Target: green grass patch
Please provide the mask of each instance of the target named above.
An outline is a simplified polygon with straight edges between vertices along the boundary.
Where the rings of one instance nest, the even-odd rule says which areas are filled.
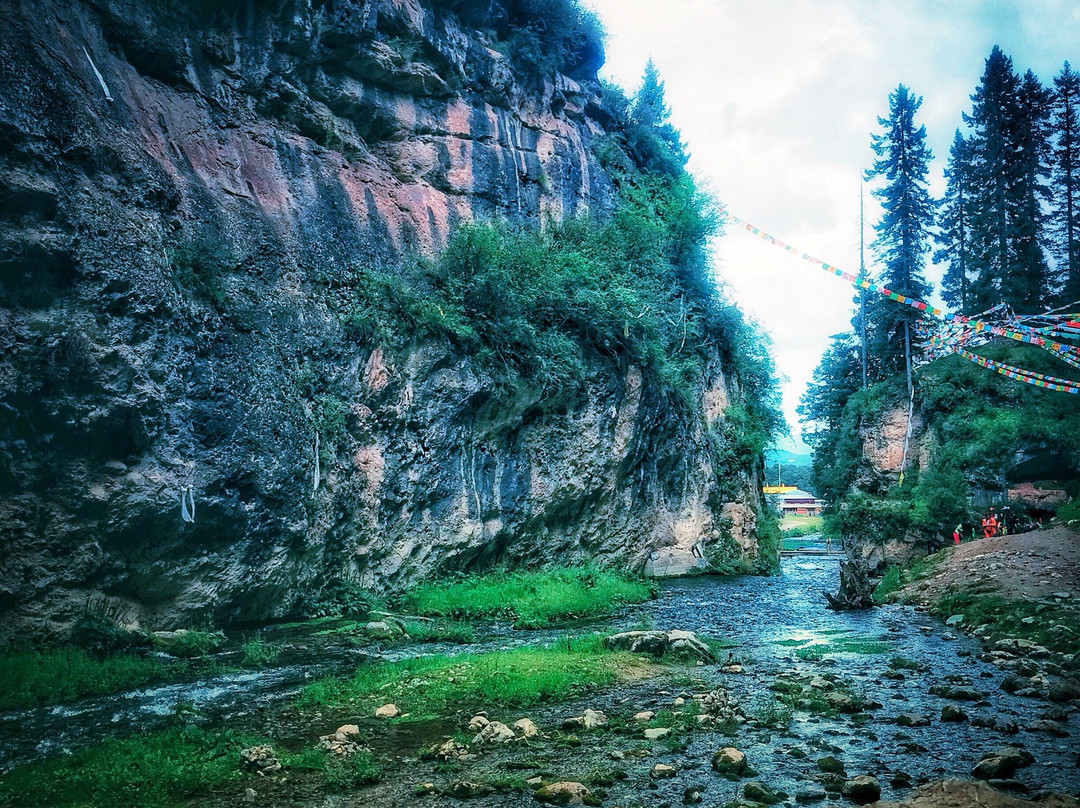
[[[606,651],[598,634],[564,641],[552,646],[532,647],[483,654],[437,655],[391,663],[381,663],[363,666],[350,678],[324,678],[305,687],[296,703],[301,709],[356,708],[366,711],[391,701],[414,719],[429,717],[464,708],[491,706],[522,707],[564,700],[599,688],[625,677],[630,671],[643,669],[636,655]]]
[[[19,768],[0,778],[0,804],[26,806],[106,806],[110,808],[125,806],[170,806],[183,799],[206,795],[240,781],[245,776],[240,768],[240,751],[256,741],[231,731],[213,732],[193,727],[184,727],[122,740],[108,740],[68,756],[50,759]]]
[[[246,641],[243,646],[243,667],[264,667],[273,664],[277,659],[281,651],[281,645],[268,642],[257,636]]]
[[[903,585],[901,571],[900,567],[894,565],[888,567],[887,571],[875,588],[872,594],[874,603],[880,605],[887,602],[892,594],[900,589]]]
[[[918,662],[909,658],[901,656],[893,656],[888,661],[889,668],[896,670],[907,670],[914,671],[921,670],[924,666]]]
[[[1080,629],[1077,622],[1077,612],[1062,605],[1047,603],[1008,600],[998,595],[963,592],[946,595],[933,605],[932,611],[943,619],[956,614],[963,614],[965,626],[989,625],[999,635],[1030,640],[1064,654],[1080,653]],[[1034,618],[1032,622],[1024,623],[1024,618]]]
[[[510,619],[517,628],[535,629],[575,619],[608,616],[623,604],[644,602],[653,596],[653,590],[646,582],[596,568],[584,567],[537,572],[500,572],[447,583],[431,584],[418,587],[402,596],[402,609],[424,616],[450,618],[455,620]]]
[[[47,650],[15,650],[0,654],[0,710],[20,709],[58,703],[86,697],[110,694],[185,675],[189,671],[190,663],[162,659],[130,653],[118,653],[99,658],[80,649],[63,647]]]

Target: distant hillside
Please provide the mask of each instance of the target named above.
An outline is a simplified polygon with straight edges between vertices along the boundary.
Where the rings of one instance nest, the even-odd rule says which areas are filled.
[[[767,466],[772,466],[774,469],[777,462],[786,465],[790,464],[797,466],[809,468],[812,463],[812,457],[809,450],[805,453],[797,453],[789,450],[779,449],[768,449],[765,454]]]

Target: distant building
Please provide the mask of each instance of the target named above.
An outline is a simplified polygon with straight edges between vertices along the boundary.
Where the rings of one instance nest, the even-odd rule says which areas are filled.
[[[807,492],[797,489],[792,490],[779,494],[777,498],[777,506],[782,516],[820,516],[825,505],[824,501],[817,498]]]

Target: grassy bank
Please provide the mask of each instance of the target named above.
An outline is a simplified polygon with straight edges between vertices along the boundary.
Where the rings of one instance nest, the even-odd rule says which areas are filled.
[[[268,743],[262,738],[229,730],[207,730],[188,725],[127,739],[110,739],[62,757],[53,758],[21,767],[0,778],[0,806],[87,806],[91,808],[152,808],[175,805],[182,800],[220,794],[252,777],[243,767],[239,752],[248,747]],[[323,772],[325,784],[331,788],[349,789],[377,781],[380,773],[369,752],[360,751],[342,762],[313,747],[296,754],[277,749],[274,754],[286,770]]]
[[[986,626],[991,628],[994,635],[1031,640],[1054,651],[1066,654],[1080,653],[1080,631],[1076,630],[1076,611],[1061,605],[1008,599],[996,594],[973,592],[948,593],[931,606],[935,615],[943,619],[959,614],[964,615],[964,625],[969,627]]]
[[[609,684],[643,669],[643,664],[636,655],[606,651],[599,635],[575,639],[568,639],[553,646],[524,648],[501,652],[451,656],[437,655],[398,662],[362,666],[351,679],[325,678],[305,687],[296,702],[301,709],[352,708],[368,711],[391,701],[413,718],[433,716],[468,707],[479,709],[493,706],[524,707],[567,699]]]
[[[176,800],[209,793],[242,778],[239,753],[247,745],[252,745],[255,740],[229,732],[216,733],[188,727],[122,740],[109,740],[71,755],[47,760],[17,769],[0,778],[0,805],[97,806],[162,806],[174,804]]]
[[[110,694],[186,675],[191,663],[129,653],[118,653],[99,658],[80,649],[62,647],[48,650],[17,650],[0,653],[0,710],[20,709],[57,703],[86,697]]]
[[[519,628],[539,628],[570,620],[608,616],[623,604],[644,602],[652,596],[653,591],[647,583],[618,574],[594,568],[585,567],[537,572],[513,572],[495,573],[448,583],[423,585],[404,594],[401,605],[404,610],[421,616],[448,618],[456,620],[509,619]]]

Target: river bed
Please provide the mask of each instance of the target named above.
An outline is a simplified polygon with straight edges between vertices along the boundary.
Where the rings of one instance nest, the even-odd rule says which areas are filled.
[[[1062,738],[1023,729],[1051,707],[1046,702],[1012,696],[999,688],[1004,672],[978,659],[979,643],[908,607],[894,605],[861,612],[829,611],[821,592],[837,587],[837,556],[796,556],[783,558],[778,576],[729,578],[703,577],[665,581],[659,599],[629,609],[615,620],[574,630],[623,630],[648,623],[659,629],[688,629],[738,645],[725,653],[744,665],[742,674],[720,674],[711,666],[700,670],[741,700],[749,713],[773,697],[769,688],[780,676],[831,673],[844,677],[859,694],[882,705],[860,723],[845,716],[828,717],[796,711],[789,731],[744,727],[733,742],[709,732],[692,733],[686,748],[658,751],[655,760],[707,778],[709,760],[718,747],[732,743],[744,750],[762,780],[793,795],[808,782],[816,758],[831,753],[843,758],[849,775],[871,773],[880,779],[885,797],[904,795],[888,783],[902,771],[916,784],[946,777],[969,777],[973,764],[984,754],[1007,742],[1030,750],[1036,762],[1017,775],[1031,790],[1080,791],[1075,735],[1080,729],[1074,714],[1063,723],[1074,737]],[[191,682],[144,688],[120,695],[0,715],[0,766],[5,770],[29,760],[62,753],[101,738],[151,730],[174,720],[178,710],[195,711],[210,721],[250,726],[285,706],[307,681],[327,673],[344,672],[371,661],[434,653],[486,650],[551,640],[565,631],[519,632],[500,625],[475,646],[413,645],[384,650],[333,645],[319,648],[315,659],[262,670],[225,674]],[[581,701],[609,710],[631,712],[664,707],[678,689],[653,680]],[[970,721],[943,723],[939,712],[946,703],[956,704],[972,717],[983,715],[1019,725],[1016,735],[975,725]],[[968,684],[985,693],[985,701],[957,703],[928,694],[932,684]],[[647,804],[680,803],[685,783],[680,779],[650,784]],[[714,777],[704,803],[720,805],[740,794],[738,785]],[[885,678],[889,658],[902,656],[924,667],[922,671],[904,671],[903,678]],[[415,745],[437,742],[451,730],[438,723],[423,740],[415,728],[397,731]],[[924,714],[932,720],[928,727],[899,727],[893,722],[901,712]],[[575,705],[547,708],[536,720],[557,720],[558,713],[572,714]],[[403,763],[413,763],[417,753],[400,740],[394,744]],[[378,804],[398,804],[384,786],[374,797]],[[499,804],[528,804],[525,795],[510,795]],[[872,648],[876,653],[852,653],[843,647]],[[298,804],[338,804],[322,798]],[[808,757],[799,760],[789,753],[796,747]]]

